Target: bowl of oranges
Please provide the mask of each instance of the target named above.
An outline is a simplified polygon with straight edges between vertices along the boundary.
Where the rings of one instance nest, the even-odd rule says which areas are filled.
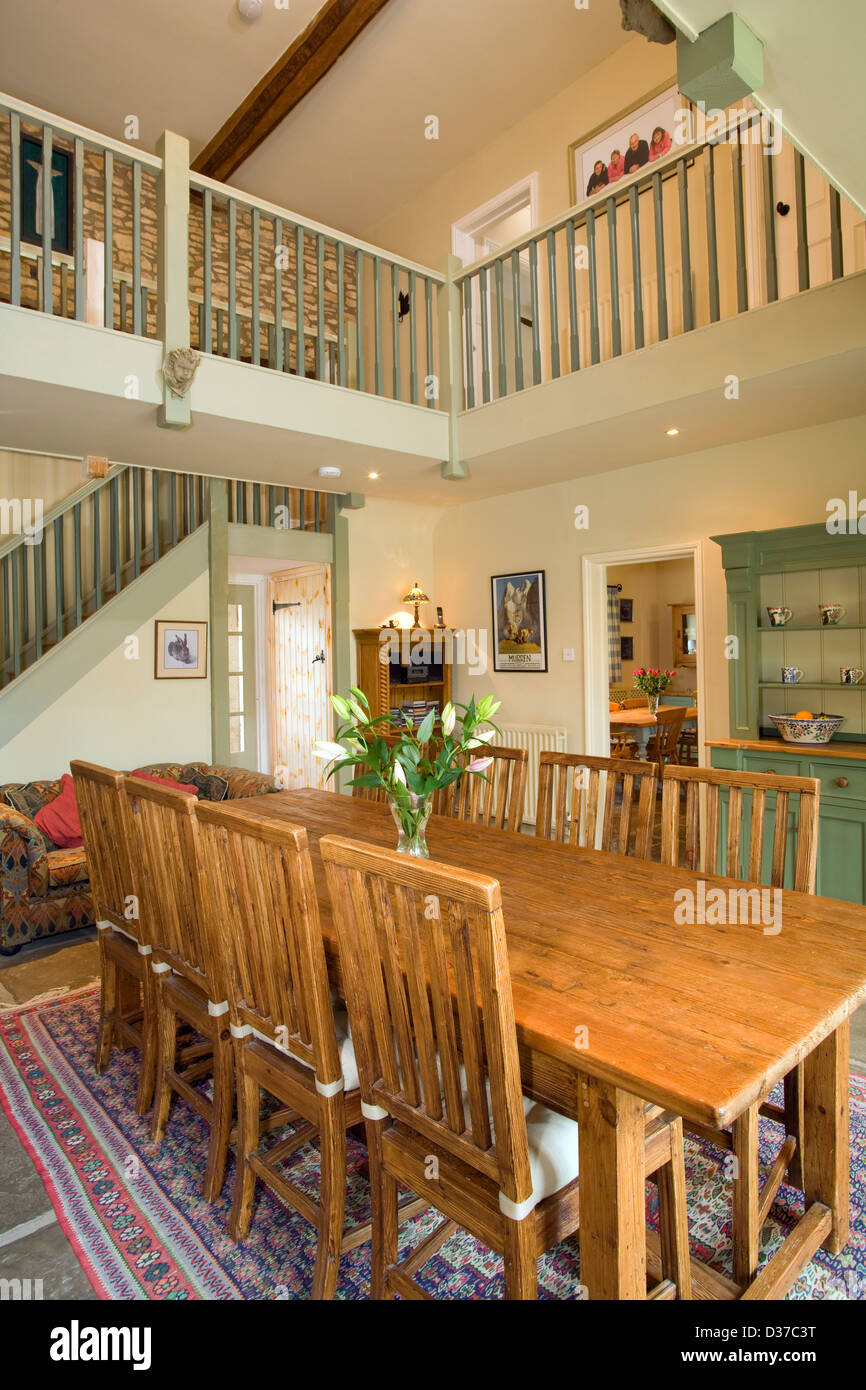
[[[784,714],[770,714],[770,718],[784,741],[789,743],[815,745],[827,744],[843,723],[844,717],[803,709],[792,715]]]

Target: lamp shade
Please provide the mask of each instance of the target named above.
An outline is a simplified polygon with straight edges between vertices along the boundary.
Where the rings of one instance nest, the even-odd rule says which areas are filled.
[[[428,596],[416,582],[412,589],[403,596],[402,602],[417,604],[430,601]]]

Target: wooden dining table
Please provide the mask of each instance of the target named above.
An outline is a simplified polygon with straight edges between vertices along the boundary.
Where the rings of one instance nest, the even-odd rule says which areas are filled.
[[[655,728],[658,722],[656,716],[650,712],[648,708],[609,710],[609,720],[612,728],[625,728],[646,729]],[[698,719],[698,706],[688,706],[686,710],[684,724]],[[662,708],[673,708],[676,706],[662,706]]]
[[[645,1299],[648,1275],[659,1275],[658,1239],[646,1229],[644,1155],[646,1103],[658,1104],[699,1125],[723,1128],[757,1102],[802,1059],[805,1073],[805,1125],[802,1148],[806,1214],[767,1267],[746,1291],[703,1263],[692,1262],[696,1298],[779,1297],[819,1247],[839,1252],[849,1238],[848,1019],[866,997],[866,910],[853,904],[785,891],[782,895],[781,931],[769,935],[761,925],[682,926],[674,920],[676,892],[697,886],[697,873],[434,816],[427,829],[431,858],[493,876],[501,885],[524,1091],[579,1122],[581,1282],[589,1299]],[[307,827],[332,984],[341,989],[339,955],[318,841],[328,834],[394,848],[397,834],[387,806],[335,793],[307,789],[255,797],[243,803],[250,812]],[[732,880],[705,875],[707,887],[742,888]]]

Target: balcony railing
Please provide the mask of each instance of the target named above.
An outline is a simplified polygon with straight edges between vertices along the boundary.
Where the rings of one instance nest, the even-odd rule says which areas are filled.
[[[191,345],[200,351],[428,408],[438,409],[438,298],[444,275],[189,171],[188,276]],[[156,339],[161,299],[159,221],[161,159],[0,94],[0,301]],[[43,169],[51,167],[52,197],[43,197]]]
[[[728,111],[725,131],[710,140],[683,146],[606,189],[540,229],[470,266],[457,275],[463,306],[465,409],[475,407],[790,295],[866,267],[866,242],[861,214],[752,107]]]

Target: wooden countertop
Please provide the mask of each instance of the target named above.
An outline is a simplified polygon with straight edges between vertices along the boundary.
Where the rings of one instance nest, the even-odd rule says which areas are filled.
[[[739,749],[777,754],[823,757],[833,757],[866,761],[866,743],[834,742],[824,745],[798,744],[788,743],[780,739],[743,740],[739,739],[707,740],[706,747],[713,748]]]

